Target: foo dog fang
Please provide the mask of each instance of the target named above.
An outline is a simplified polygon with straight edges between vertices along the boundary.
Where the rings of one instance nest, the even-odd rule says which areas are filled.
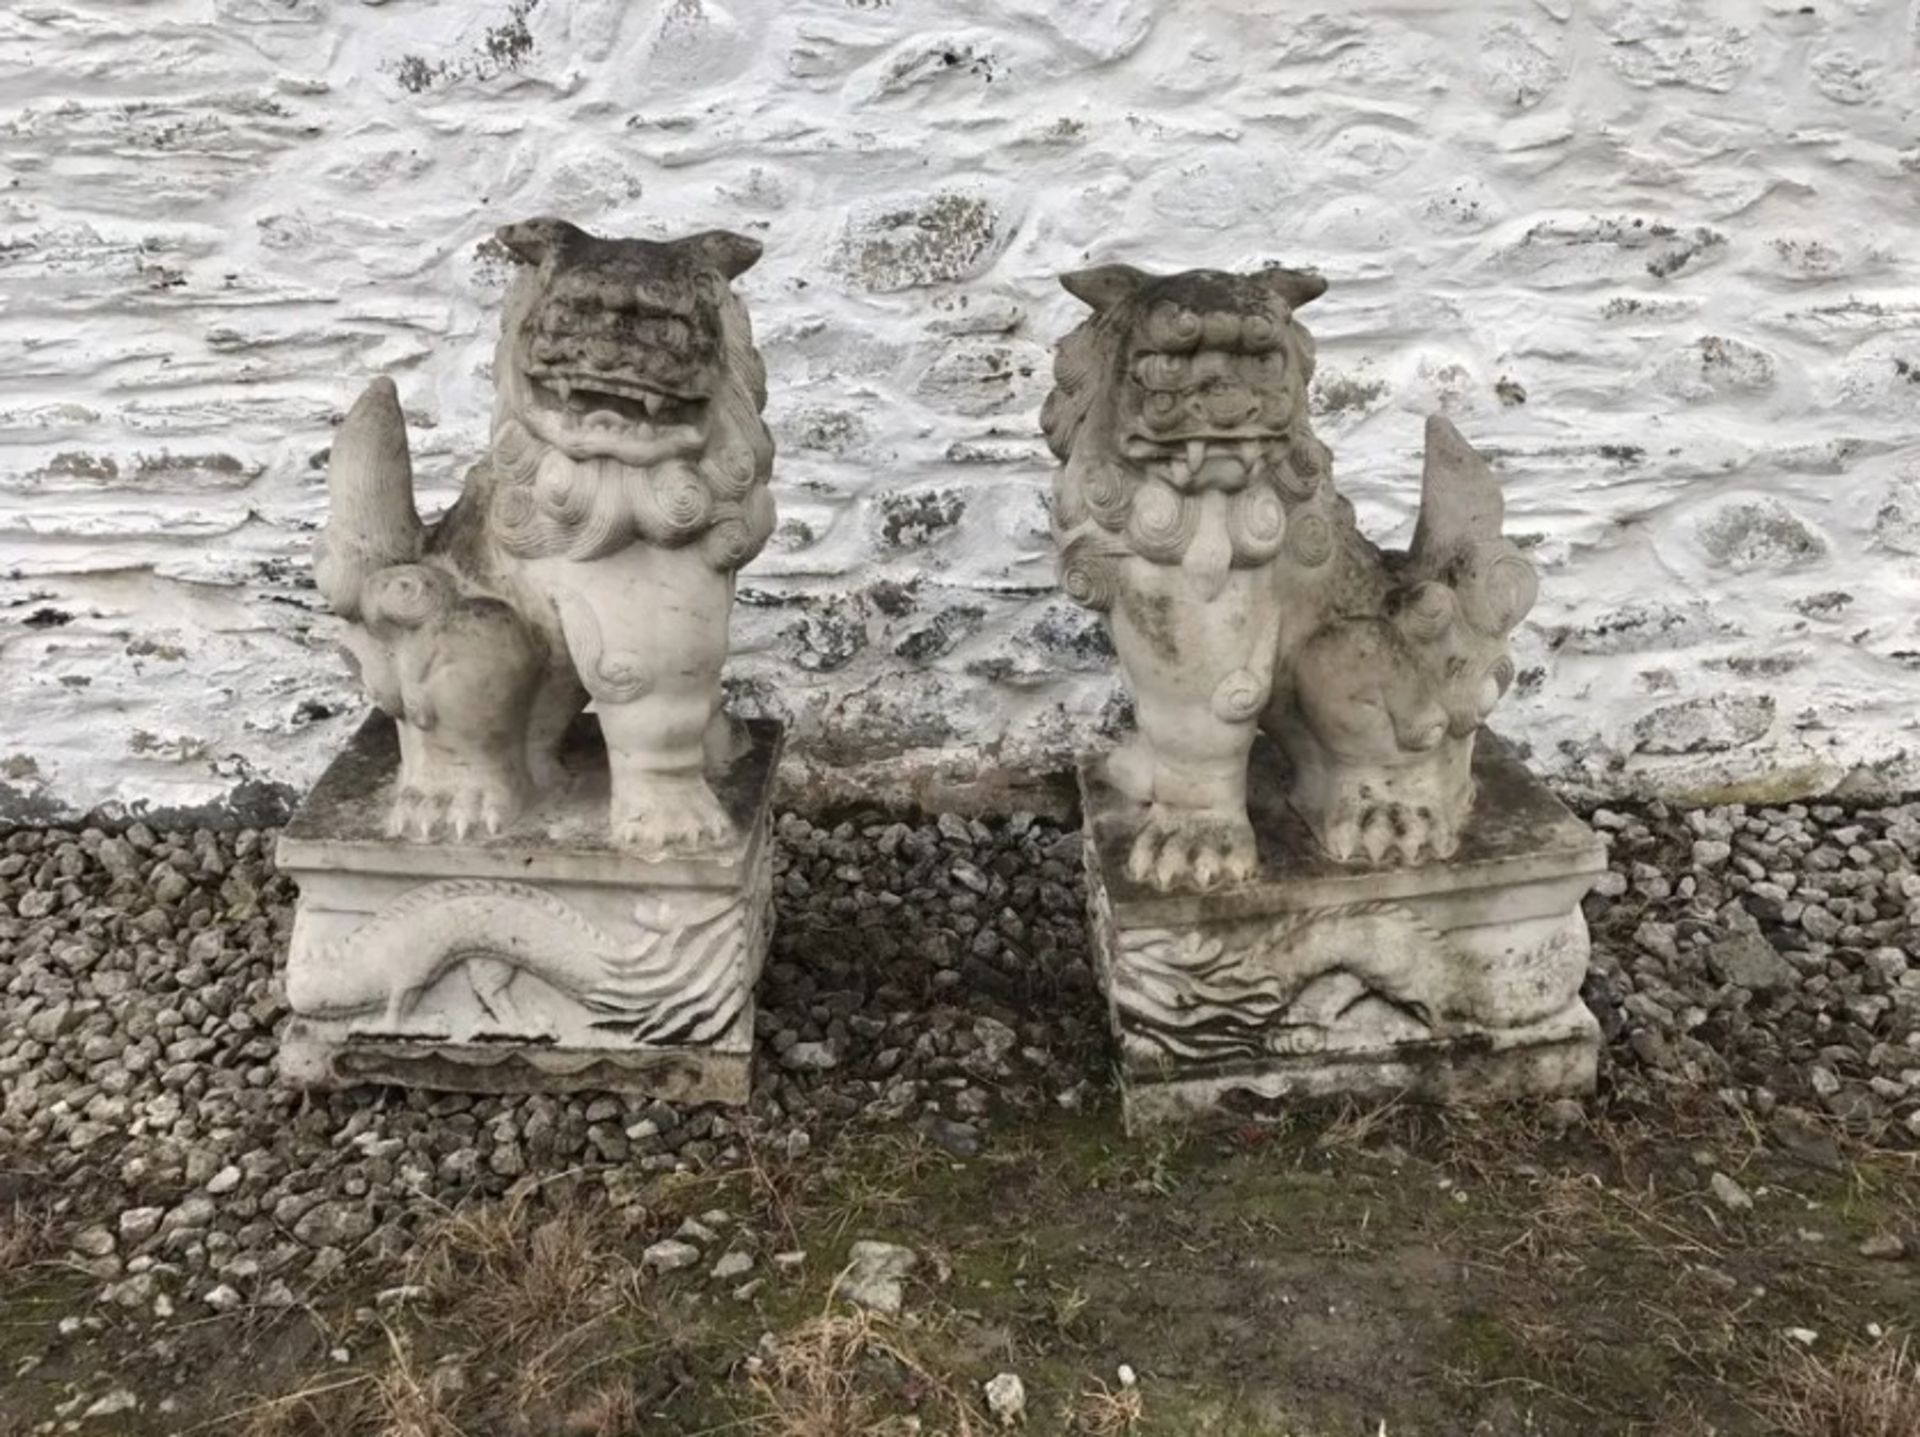
[[[1531,607],[1537,585],[1531,564],[1501,533],[1502,497],[1487,465],[1442,417],[1429,420],[1421,513],[1409,554],[1384,555],[1358,533],[1350,505],[1332,490],[1329,451],[1313,434],[1306,410],[1314,343],[1293,312],[1325,291],[1318,276],[1277,268],[1245,276],[1202,270],[1158,278],[1122,264],[1065,275],[1063,285],[1094,310],[1056,349],[1056,384],[1041,419],[1058,458],[1053,514],[1064,588],[1078,602],[1109,614],[1115,646],[1134,693],[1139,730],[1106,762],[1105,780],[1147,809],[1126,864],[1131,879],[1161,890],[1210,888],[1251,879],[1259,863],[1247,806],[1247,765],[1257,730],[1273,735],[1291,767],[1290,803],[1331,858],[1410,862],[1453,855],[1473,802],[1473,734],[1513,678],[1505,637]]]
[[[510,289],[494,370],[498,391],[490,452],[469,474],[458,502],[429,530],[415,514],[406,431],[393,382],[375,380],[342,423],[329,463],[329,518],[316,552],[316,578],[327,601],[351,624],[346,641],[375,704],[398,721],[401,763],[388,831],[417,839],[501,833],[537,794],[560,783],[559,745],[590,698],[600,714],[611,772],[610,832],[615,842],[641,856],[706,851],[736,836],[706,774],[736,757],[740,745],[719,701],[735,572],[758,552],[774,526],[764,374],[744,308],[728,285],[759,258],[756,242],[718,230],[667,243],[597,238],[561,220],[541,219],[502,228],[497,238],[524,264]]]

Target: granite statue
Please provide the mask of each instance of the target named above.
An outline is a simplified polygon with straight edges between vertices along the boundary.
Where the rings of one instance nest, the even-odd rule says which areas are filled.
[[[1340,861],[1407,864],[1453,855],[1473,801],[1472,755],[1476,730],[1513,679],[1505,640],[1535,600],[1535,570],[1501,530],[1502,496],[1488,465],[1443,417],[1428,420],[1421,514],[1409,553],[1385,555],[1358,532],[1351,507],[1333,488],[1329,449],[1314,435],[1306,407],[1315,349],[1296,312],[1325,291],[1321,277],[1279,267],[1245,275],[1201,270],[1160,277],[1112,263],[1066,275],[1062,283],[1093,312],[1060,342],[1042,427],[1059,460],[1052,508],[1064,590],[1078,602],[1108,614],[1115,646],[1134,693],[1138,729],[1105,763],[1113,787],[1147,806],[1127,860],[1131,877],[1163,891],[1209,889],[1250,879],[1258,862],[1247,806],[1247,763],[1257,733],[1270,734],[1290,765],[1289,801],[1327,854]]]
[[[591,698],[605,736],[611,775],[609,829],[619,844],[643,855],[686,853],[725,844],[733,830],[705,775],[737,754],[740,740],[719,705],[735,572],[760,550],[774,526],[764,374],[744,307],[728,285],[759,258],[757,242],[717,230],[670,242],[600,238],[559,219],[506,225],[496,237],[522,264],[510,290],[493,372],[498,392],[489,453],[469,474],[458,502],[430,529],[415,514],[405,423],[394,383],[376,379],[341,424],[328,465],[329,515],[315,554],[320,591],[350,626],[346,641],[373,702],[399,723],[402,769],[389,820],[393,834],[418,839],[501,833],[558,774],[561,742]]]

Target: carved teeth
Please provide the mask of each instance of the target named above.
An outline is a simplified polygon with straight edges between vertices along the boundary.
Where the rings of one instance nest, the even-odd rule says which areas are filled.
[[[563,377],[558,377],[554,379],[552,387],[563,405],[568,404],[570,400],[572,387],[571,381]]]
[[[1208,446],[1206,440],[1195,438],[1187,441],[1186,448],[1187,452],[1186,461],[1190,470],[1198,471],[1205,465]]]
[[[656,417],[666,401],[664,396],[650,391],[646,391],[641,394],[640,400],[650,418]]]

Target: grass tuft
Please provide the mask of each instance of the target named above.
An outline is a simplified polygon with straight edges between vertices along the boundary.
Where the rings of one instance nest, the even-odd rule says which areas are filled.
[[[1085,1437],[1122,1437],[1136,1430],[1144,1418],[1144,1402],[1138,1387],[1130,1384],[1114,1388],[1097,1379],[1094,1386],[1083,1391],[1075,1398],[1070,1409],[1070,1430]]]
[[[1783,1349],[1776,1391],[1762,1401],[1762,1409],[1786,1437],[1911,1437],[1920,1432],[1920,1366],[1907,1341],[1885,1340],[1870,1348],[1850,1350],[1831,1360],[1797,1348]]]
[[[55,1223],[50,1213],[41,1208],[16,1201],[0,1208],[0,1277],[17,1277],[29,1269],[53,1258],[57,1250]]]
[[[826,1312],[781,1335],[768,1334],[748,1369],[752,1387],[766,1409],[754,1429],[768,1437],[904,1437],[911,1432],[933,1437],[973,1437],[982,1430],[964,1398],[912,1354],[900,1340],[868,1312]]]

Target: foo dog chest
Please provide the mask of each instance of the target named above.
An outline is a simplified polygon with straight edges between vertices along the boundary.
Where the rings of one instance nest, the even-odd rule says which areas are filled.
[[[280,841],[278,861],[302,886],[288,966],[288,996],[295,1015],[282,1043],[281,1068],[294,1081],[317,1087],[376,1082],[491,1091],[628,1090],[684,1101],[745,1102],[750,1076],[754,989],[768,939],[771,843],[767,814],[781,734],[774,723],[748,723],[746,752],[714,780],[715,795],[736,825],[732,844],[685,858],[645,857],[610,841],[604,819],[608,774],[604,742],[590,718],[576,723],[561,750],[567,777],[551,797],[501,833],[427,845],[388,836],[385,823],[401,762],[394,721],[375,713],[326,773]]]

